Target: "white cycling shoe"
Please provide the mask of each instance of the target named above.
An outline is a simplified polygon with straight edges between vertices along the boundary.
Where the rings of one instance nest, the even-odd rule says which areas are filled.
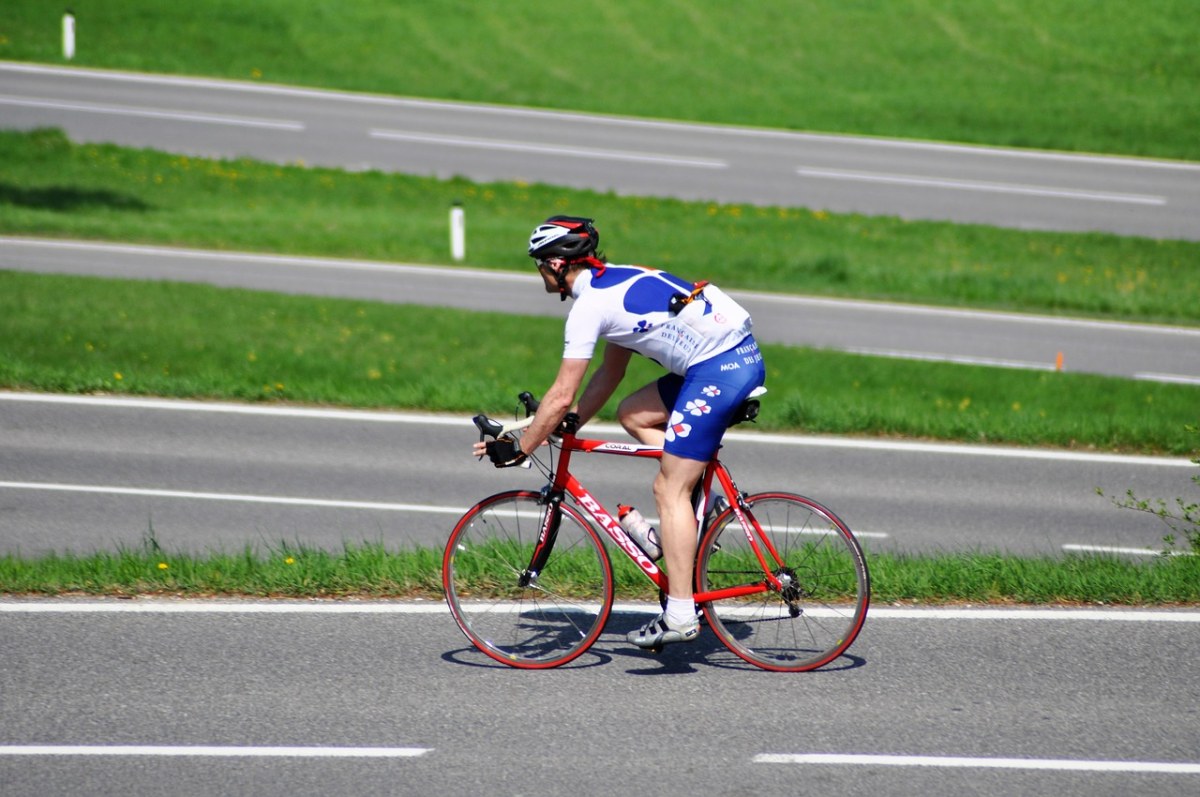
[[[626,637],[629,642],[641,648],[648,649],[657,649],[666,644],[694,641],[698,637],[700,628],[698,616],[693,618],[691,622],[679,627],[673,627],[666,622],[665,614],[660,614],[635,631],[630,632]]]

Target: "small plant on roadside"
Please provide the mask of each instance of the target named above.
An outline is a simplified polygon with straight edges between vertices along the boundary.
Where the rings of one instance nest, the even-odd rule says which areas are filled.
[[[1139,496],[1130,488],[1122,499],[1108,496],[1117,507],[1148,513],[1157,517],[1168,527],[1169,531],[1163,538],[1165,546],[1163,554],[1168,555],[1179,553],[1181,537],[1186,554],[1200,555],[1200,502],[1188,500],[1177,496],[1173,503],[1165,499],[1147,499]],[[1200,425],[1187,425],[1185,430],[1192,434],[1200,434]],[[1200,473],[1192,476],[1191,481],[1200,487]],[[1200,456],[1191,461],[1200,466]],[[1097,488],[1098,494],[1105,495],[1103,488]]]

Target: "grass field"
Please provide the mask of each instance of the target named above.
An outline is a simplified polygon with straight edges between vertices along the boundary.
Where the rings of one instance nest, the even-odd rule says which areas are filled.
[[[507,409],[521,390],[541,391],[554,380],[562,332],[560,320],[265,293],[186,284],[40,275],[0,271],[0,386],[54,392],[102,392],[383,407],[406,407],[471,413]],[[1135,381],[1080,374],[1039,372],[897,360],[775,346],[765,347],[770,390],[759,425],[760,429],[896,436],[1170,454],[1189,454],[1196,442],[1183,427],[1198,420],[1200,387]],[[636,386],[660,373],[639,357],[627,383]]]
[[[389,550],[378,544],[348,545],[340,552],[280,546],[277,550],[181,556],[148,547],[90,554],[64,553],[29,559],[0,555],[0,592],[24,594],[153,595],[200,597],[233,595],[306,598],[441,598],[440,569],[442,552],[428,549]],[[898,602],[1063,603],[1135,605],[1200,604],[1200,557],[1166,557],[1134,563],[1106,557],[1026,558],[978,554],[948,554],[920,556],[869,555],[875,605]],[[657,592],[625,557],[613,557],[614,585],[618,599],[657,600]],[[592,585],[581,577],[577,592],[584,595]],[[495,572],[496,583],[508,583],[503,573]]]
[[[207,160],[101,145],[75,145],[53,130],[30,133],[0,132],[0,233],[181,244],[207,248],[341,256],[396,261],[443,263],[448,259],[447,208],[462,199],[468,215],[468,265],[523,270],[530,268],[524,249],[531,226],[553,212],[573,212],[597,217],[611,259],[681,269],[684,277],[710,279],[727,287],[1188,324],[1200,324],[1200,243],[1126,238],[1109,235],[1036,232],[814,212],[798,209],[621,198],[609,194],[512,183],[482,185],[378,173],[355,173],[253,162]]]
[[[1191,159],[1200,159],[1200,61],[1194,57],[1200,22],[1193,0],[1099,1],[1082,6],[1073,0],[859,0],[811,0],[801,6],[785,0],[763,0],[750,5],[701,0],[614,0],[582,7],[543,0],[478,3],[444,0],[409,3],[374,0],[337,4],[312,0],[199,0],[182,4],[162,0],[72,1],[79,36],[75,64],[342,88],[395,94],[782,128]],[[60,24],[63,7],[38,0],[6,0],[0,19],[0,58],[61,63]]]

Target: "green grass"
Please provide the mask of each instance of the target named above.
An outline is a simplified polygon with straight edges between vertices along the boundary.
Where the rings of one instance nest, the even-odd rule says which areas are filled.
[[[0,594],[175,595],[188,597],[237,596],[312,598],[441,598],[441,551],[415,548],[390,552],[379,544],[347,545],[342,551],[283,547],[265,552],[248,549],[239,554],[175,555],[150,546],[89,554],[62,553],[30,558],[0,555]],[[1200,558],[1183,556],[1133,562],[1107,557],[1016,557],[967,553],[926,556],[869,555],[875,605],[897,602],[939,603],[943,602],[1092,603],[1136,605],[1193,604],[1200,602]],[[614,585],[618,599],[657,600],[657,591],[624,558],[614,558]],[[480,574],[479,583],[503,583],[505,574]],[[586,594],[591,585],[581,581],[576,592]]]
[[[1188,324],[1200,324],[1200,243],[1126,238],[1111,235],[1034,232],[774,208],[615,197],[610,194],[510,183],[475,185],[464,181],[274,165],[247,160],[215,161],[112,146],[72,144],[59,132],[46,130],[29,133],[0,132],[0,233],[95,239],[442,264],[448,260],[448,207],[461,198],[467,212],[467,266],[529,270],[524,244],[534,224],[554,212],[594,215],[602,230],[604,247],[613,261],[646,263],[737,288]]]
[[[183,4],[158,0],[80,0],[71,4],[77,19],[79,65],[215,76],[419,96],[771,127],[1194,159],[1200,158],[1200,61],[1193,56],[1200,25],[1193,0],[1098,0],[1083,7],[1072,0],[888,0],[728,3],[711,0],[613,0],[578,8],[544,0],[486,3],[439,0],[413,3],[367,0],[341,4],[295,0],[199,0]],[[36,0],[6,0],[0,24],[0,58],[61,63],[60,6]]]
[[[25,390],[287,401],[365,407],[404,407],[469,413],[506,411],[521,390],[541,391],[554,380],[562,334],[560,320],[225,289],[181,283],[129,281],[0,271],[0,386]],[[882,435],[1174,454],[1189,454],[1194,445],[1184,426],[1197,421],[1200,387],[1087,375],[905,361],[778,346],[766,346],[769,393],[757,428],[827,433]],[[639,358],[626,382],[631,386],[650,380],[661,372]]]

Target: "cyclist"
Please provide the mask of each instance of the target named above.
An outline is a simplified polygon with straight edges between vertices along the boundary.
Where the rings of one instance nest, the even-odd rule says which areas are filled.
[[[689,496],[716,450],[734,410],[766,379],[761,354],[751,332],[751,317],[741,306],[712,284],[688,282],[664,271],[634,265],[611,265],[598,249],[599,234],[591,218],[556,215],[536,227],[529,240],[528,253],[534,260],[548,292],[575,299],[565,324],[565,344],[560,369],[521,441],[506,438],[476,445],[475,456],[488,455],[498,468],[519,465],[550,437],[573,406],[584,424],[602,408],[621,382],[633,352],[652,359],[669,373],[637,390],[619,402],[618,417],[623,427],[642,443],[665,449],[653,488],[660,519],[659,531],[670,585],[666,611],[627,636],[630,642],[644,648],[695,640],[700,629],[692,596],[693,570],[697,547],[697,524]],[[606,341],[601,363],[579,394],[598,340]]]

